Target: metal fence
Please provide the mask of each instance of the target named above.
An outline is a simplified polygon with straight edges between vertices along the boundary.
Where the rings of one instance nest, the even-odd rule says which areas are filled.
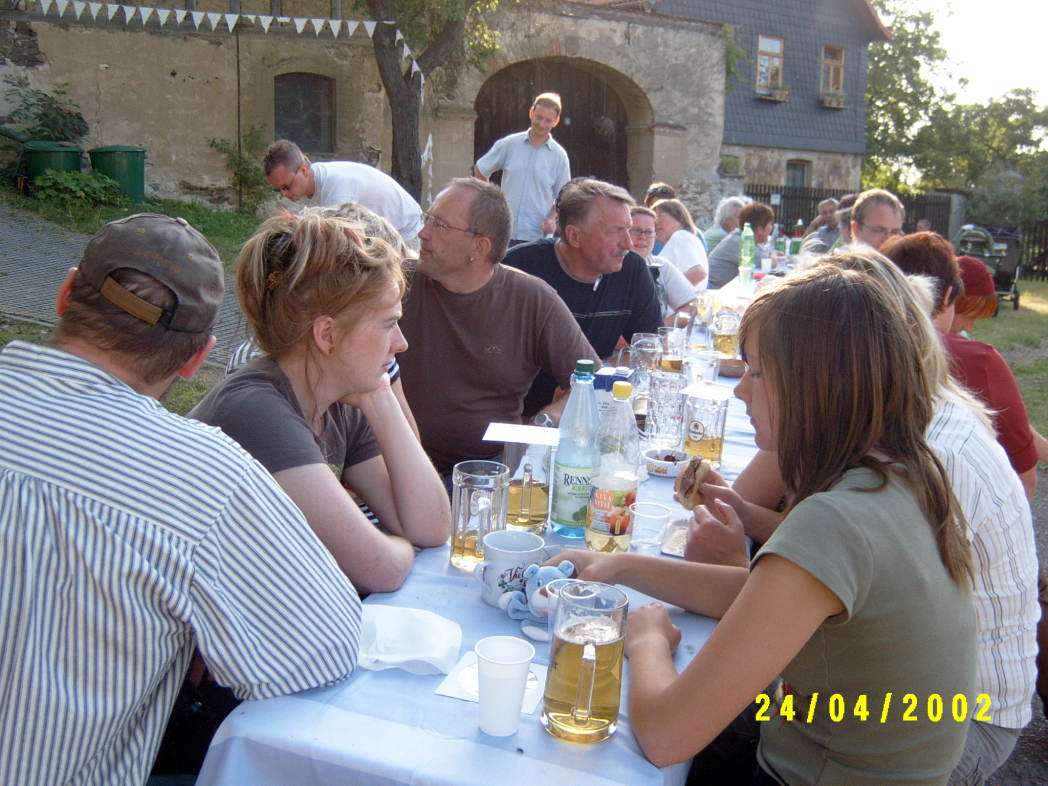
[[[823,189],[761,184],[746,184],[744,194],[773,207],[778,222],[789,231],[800,219],[806,227],[818,214],[817,204],[828,197],[839,199],[852,191],[837,189]],[[898,194],[906,210],[904,231],[914,231],[918,220],[924,218],[929,220],[933,230],[945,234],[949,231],[951,200],[949,195],[937,194],[924,194],[914,195]]]
[[[1025,279],[1048,280],[1048,219],[1024,224],[1021,228],[1022,242],[1022,250],[1020,261],[1022,267],[1021,278]]]

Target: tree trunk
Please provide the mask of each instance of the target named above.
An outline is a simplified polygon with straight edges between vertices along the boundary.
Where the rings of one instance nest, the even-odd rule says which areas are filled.
[[[419,142],[419,124],[422,82],[421,74],[410,70],[404,73],[400,56],[400,47],[396,40],[396,30],[392,25],[378,24],[373,35],[374,50],[381,78],[386,91],[391,113],[393,139],[391,176],[418,201],[422,193],[421,153]]]

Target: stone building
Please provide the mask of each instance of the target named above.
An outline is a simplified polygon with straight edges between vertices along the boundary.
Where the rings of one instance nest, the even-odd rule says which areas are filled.
[[[573,2],[525,0],[502,5],[490,22],[501,35],[501,50],[481,66],[439,71],[427,79],[421,122],[425,203],[449,178],[467,174],[474,160],[501,135],[526,128],[528,103],[536,93],[553,89],[564,96],[564,117],[554,136],[568,149],[574,175],[590,174],[620,183],[639,196],[653,179],[671,182],[703,221],[722,194],[741,192],[743,182],[801,183],[819,187],[857,187],[863,140],[866,43],[884,37],[876,15],[864,0],[794,0],[772,9],[759,0],[642,0]],[[391,139],[389,113],[365,25],[343,17],[341,0],[183,0],[184,8],[58,0],[9,0],[0,14],[0,73],[27,73],[36,87],[65,83],[91,126],[86,145],[133,144],[147,148],[147,193],[229,201],[229,173],[221,156],[207,145],[210,139],[236,140],[254,126],[266,141],[283,135],[299,142],[313,157],[364,160],[388,170]],[[726,75],[726,52],[745,50],[748,58]],[[839,70],[818,59],[836,46],[842,60]],[[761,49],[774,37],[780,45],[777,61]],[[842,92],[844,108],[826,108]]]

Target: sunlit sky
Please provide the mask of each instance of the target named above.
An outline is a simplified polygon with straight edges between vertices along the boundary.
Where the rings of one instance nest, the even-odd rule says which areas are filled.
[[[962,103],[980,103],[1014,88],[1030,87],[1038,92],[1037,103],[1042,106],[1048,103],[1048,4],[1043,0],[924,0],[914,6],[934,13],[944,46],[948,53],[948,62],[944,72],[946,82],[961,77],[968,79],[968,88],[958,91],[958,101]],[[955,81],[951,87],[957,90]]]

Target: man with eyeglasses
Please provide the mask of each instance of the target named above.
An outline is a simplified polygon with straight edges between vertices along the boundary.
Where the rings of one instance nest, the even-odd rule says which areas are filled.
[[[903,234],[902,229],[905,211],[904,207],[897,197],[890,192],[882,189],[871,189],[860,194],[852,209],[850,226],[853,242],[863,243],[875,249],[880,249],[889,238]]]
[[[263,172],[275,192],[294,202],[302,202],[307,206],[335,207],[348,202],[355,202],[363,205],[391,223],[409,247],[417,250],[418,244],[416,238],[422,223],[421,209],[417,202],[390,176],[367,164],[349,161],[311,162],[294,142],[287,140],[278,140],[268,147],[263,162]]]
[[[460,460],[496,458],[502,445],[481,439],[490,422],[520,422],[525,396],[537,375],[543,371],[566,389],[577,358],[598,358],[567,307],[549,286],[532,276],[501,264],[509,240],[511,219],[507,199],[499,187],[473,178],[453,179],[434,201],[419,234],[421,246],[418,263],[406,294],[400,326],[409,346],[398,356],[405,393],[418,425],[422,444],[440,473],[446,476]],[[555,417],[561,408],[555,405],[547,411]]]

